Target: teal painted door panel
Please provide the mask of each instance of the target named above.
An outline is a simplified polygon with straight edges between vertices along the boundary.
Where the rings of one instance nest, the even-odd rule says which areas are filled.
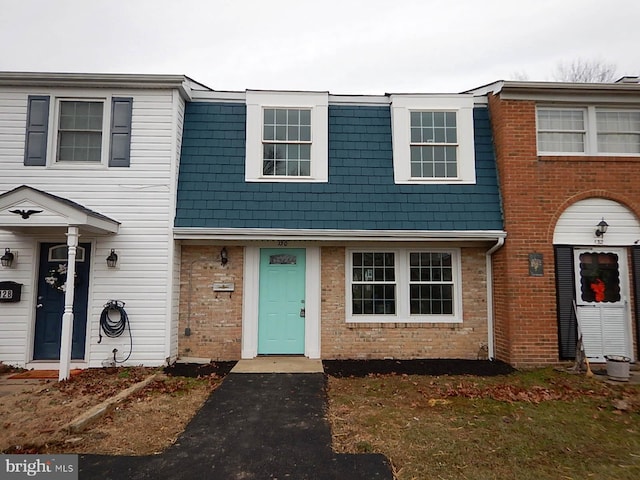
[[[258,354],[304,354],[305,320],[303,314],[305,306],[305,270],[306,262],[305,249],[261,249],[260,260],[258,338]]]

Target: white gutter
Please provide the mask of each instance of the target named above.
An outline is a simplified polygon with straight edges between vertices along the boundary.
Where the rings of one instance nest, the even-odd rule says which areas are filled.
[[[493,360],[495,356],[494,327],[493,287],[492,260],[492,254],[504,245],[505,237],[504,236],[497,238],[497,243],[486,252],[487,300],[487,312],[488,334],[487,347],[488,345],[488,355],[489,359]]]
[[[179,227],[173,229],[175,240],[251,240],[324,241],[464,241],[492,241],[506,237],[506,232],[498,230],[450,231],[410,230],[351,230],[329,229],[272,229],[250,228],[245,229],[221,228]]]

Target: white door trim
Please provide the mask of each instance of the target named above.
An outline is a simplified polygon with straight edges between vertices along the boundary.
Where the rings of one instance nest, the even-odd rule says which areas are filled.
[[[258,353],[258,327],[260,246],[246,246],[244,254],[243,291],[241,359],[247,359],[255,358]],[[315,246],[300,246],[296,245],[289,248],[306,248],[305,297],[305,350],[304,355],[309,358],[320,359],[321,327],[321,316],[320,312],[321,302],[321,262],[320,248]]]

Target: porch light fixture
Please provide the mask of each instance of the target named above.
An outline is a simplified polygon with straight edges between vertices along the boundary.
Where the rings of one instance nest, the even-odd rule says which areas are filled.
[[[10,250],[10,248],[5,248],[5,252],[3,256],[1,258],[0,256],[0,261],[3,267],[11,268],[9,267],[11,267],[14,260],[14,255]]]
[[[106,260],[108,268],[116,268],[117,263],[118,259],[118,255],[116,254],[114,249],[111,249],[111,251]]]
[[[220,252],[220,261],[222,266],[225,266],[228,262],[228,253],[226,249],[226,247],[223,247]]]
[[[597,225],[597,227],[595,231],[595,235],[598,237],[602,237],[606,233],[608,228],[608,224],[604,221],[604,217]]]

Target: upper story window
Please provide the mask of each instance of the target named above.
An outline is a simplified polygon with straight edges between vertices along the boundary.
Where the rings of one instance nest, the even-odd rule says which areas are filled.
[[[396,183],[475,183],[475,159],[473,117],[473,97],[469,95],[391,95],[394,177]]]
[[[60,101],[59,106],[58,137],[56,162],[69,161],[100,162],[102,149],[103,111],[104,102],[70,101]]]
[[[263,135],[263,176],[276,176],[309,177],[311,160],[311,109],[264,108]]]
[[[131,128],[133,99],[112,97],[100,98],[54,98],[52,103],[49,96],[28,96],[24,164],[28,166],[79,165],[103,165],[111,167],[128,167],[130,163]]]
[[[640,155],[640,111],[634,110],[619,110],[589,106],[580,108],[558,107],[538,107],[537,115],[538,152],[542,154],[557,155],[575,154],[598,155]]]
[[[615,111],[596,109],[597,129],[597,139],[598,151],[603,153],[634,154],[640,154],[640,111]]]
[[[457,112],[429,111],[412,111],[410,115],[411,141],[410,149],[411,153],[411,178],[457,178]]]
[[[312,92],[266,92],[248,91],[246,95],[247,109],[247,128],[245,178],[248,181],[281,181],[328,182],[328,94]]]

